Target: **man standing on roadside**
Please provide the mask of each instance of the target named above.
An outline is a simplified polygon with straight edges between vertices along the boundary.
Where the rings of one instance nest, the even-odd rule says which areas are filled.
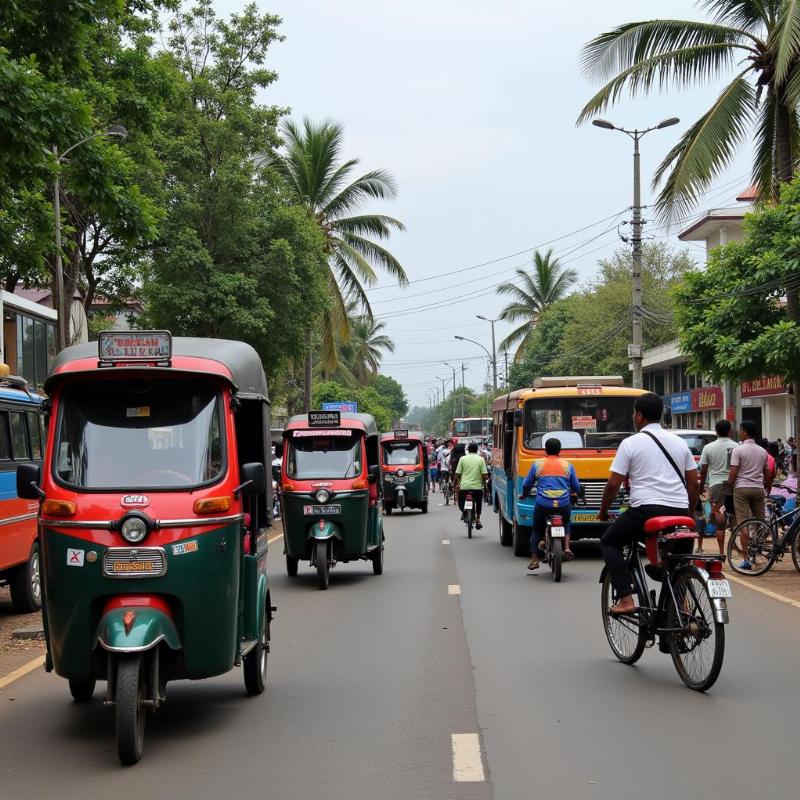
[[[728,481],[733,488],[734,508],[737,525],[751,517],[765,519],[765,497],[771,490],[773,476],[768,464],[767,452],[756,443],[756,424],[751,420],[742,420],[740,427],[740,436],[741,444],[732,450]],[[740,565],[740,569],[747,570],[752,568],[747,556],[749,541],[749,532],[742,531],[741,538],[744,558]]]
[[[735,441],[730,438],[731,424],[728,420],[722,419],[717,422],[715,427],[717,438],[703,448],[700,461],[700,489],[701,495],[705,484],[709,486],[709,497],[711,508],[711,515],[716,527],[716,537],[720,554],[724,554],[725,533],[727,521],[727,514],[734,512],[732,486],[728,481],[731,462],[731,453],[737,445]],[[703,552],[703,539],[702,534],[698,540],[698,552]]]

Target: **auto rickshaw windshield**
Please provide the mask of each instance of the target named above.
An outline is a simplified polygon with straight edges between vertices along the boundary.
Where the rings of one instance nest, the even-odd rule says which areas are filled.
[[[66,387],[62,393],[53,468],[57,479],[75,489],[124,490],[186,488],[210,483],[221,477],[225,464],[225,439],[219,390],[207,383],[161,379],[135,382],[105,381]]]
[[[418,442],[414,441],[406,442],[390,442],[383,444],[384,454],[384,463],[389,466],[400,465],[415,465],[421,462]]]
[[[361,437],[356,434],[350,435],[293,437],[290,442],[287,466],[287,476],[297,479],[330,478],[342,479],[358,477],[362,470]]]

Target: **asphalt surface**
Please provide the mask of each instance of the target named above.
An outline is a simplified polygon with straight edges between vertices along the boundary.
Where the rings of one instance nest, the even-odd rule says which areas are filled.
[[[307,565],[294,580],[285,576],[280,541],[271,547],[270,560],[273,599],[277,607],[267,693],[258,698],[246,698],[239,669],[214,680],[170,684],[167,704],[149,721],[143,762],[133,768],[120,767],[115,756],[112,715],[97,698],[90,706],[72,705],[64,680],[38,670],[0,691],[0,796],[6,798],[106,799],[251,797],[326,800],[582,798],[796,798],[800,771],[797,755],[797,666],[800,661],[800,611],[735,585],[725,662],[719,683],[705,696],[683,688],[668,656],[649,649],[635,668],[613,660],[600,624],[597,553],[590,547],[566,567],[563,583],[553,584],[546,569],[528,576],[524,562],[499,545],[495,515],[488,511],[483,531],[470,541],[451,508],[439,508],[434,494],[431,513],[387,517],[386,574],[375,577],[368,562],[337,566],[328,592],[320,592]],[[478,734],[484,782],[455,782],[452,734]],[[448,594],[448,586],[459,586],[461,594]]]

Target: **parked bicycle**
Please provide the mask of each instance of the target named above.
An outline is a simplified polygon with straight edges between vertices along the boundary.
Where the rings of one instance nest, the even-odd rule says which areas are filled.
[[[797,507],[786,513],[782,513],[783,503],[779,501],[766,520],[755,518],[748,518],[734,528],[727,545],[728,561],[736,574],[747,576],[757,576],[765,574],[776,562],[781,561],[786,553],[790,552],[795,569],[800,570],[800,511]],[[774,488],[780,488],[796,495],[796,491],[788,486],[776,484]]]
[[[687,687],[699,691],[707,691],[717,680],[723,663],[725,642],[724,625],[728,622],[727,599],[733,594],[722,570],[724,556],[708,554],[679,554],[672,551],[680,540],[697,539],[691,517],[655,517],[645,524],[646,544],[636,543],[626,551],[628,573],[635,590],[637,611],[614,617],[608,611],[619,599],[611,584],[607,570],[603,569],[601,600],[604,629],[612,650],[621,663],[632,664],[639,660],[645,648],[653,646],[658,638],[659,651],[671,654],[676,671]],[[659,594],[648,586],[647,574],[661,583]],[[646,552],[651,563],[644,567],[641,555]]]

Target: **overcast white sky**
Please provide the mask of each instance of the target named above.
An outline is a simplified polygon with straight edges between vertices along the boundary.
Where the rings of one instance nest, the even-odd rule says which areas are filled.
[[[385,358],[383,371],[401,381],[411,404],[428,404],[428,396],[451,372],[441,362],[467,363],[466,384],[478,390],[487,379],[487,359],[479,346],[452,338],[458,333],[491,348],[490,327],[475,316],[496,317],[505,304],[492,287],[529,262],[532,248],[622,211],[631,205],[632,143],[622,134],[574,124],[578,112],[594,91],[579,73],[579,50],[588,39],[623,22],[660,17],[702,18],[691,0],[574,0],[568,3],[531,0],[407,0],[398,3],[367,0],[258,0],[259,8],[282,17],[286,41],[273,47],[271,65],[281,77],[261,98],[264,103],[291,106],[293,117],[334,118],[346,125],[348,155],[360,157],[364,170],[381,166],[394,172],[401,188],[398,200],[373,207],[401,219],[409,229],[388,243],[405,268],[413,285],[401,291],[384,276],[370,294],[376,316],[385,317],[397,350]],[[644,203],[650,199],[649,181],[660,159],[716,96],[720,86],[709,86],[690,92],[673,91],[643,100],[624,100],[604,116],[625,127],[647,127],[670,115],[682,118],[679,126],[651,133],[643,142]],[[555,242],[554,250],[586,279],[595,273],[597,260],[622,245],[609,221]],[[748,182],[749,163],[744,153],[708,196],[702,207],[724,207]],[[441,274],[525,250],[529,253],[448,277]],[[216,0],[220,15],[244,8],[245,0]],[[427,307],[471,292],[473,296],[438,307]],[[510,327],[497,323],[498,344]],[[649,235],[665,236],[655,223],[649,226]],[[691,250],[702,261],[703,251]]]

